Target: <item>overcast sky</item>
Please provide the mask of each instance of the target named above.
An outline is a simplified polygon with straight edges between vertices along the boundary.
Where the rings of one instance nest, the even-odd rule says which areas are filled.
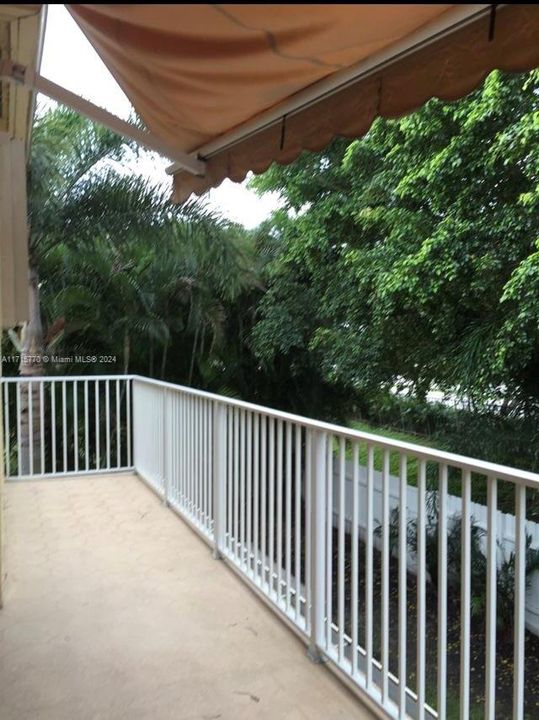
[[[123,119],[127,119],[132,111],[132,106],[63,5],[48,5],[48,14],[41,71],[44,76],[115,114]],[[261,198],[242,185],[225,180],[221,186],[208,194],[209,203],[229,218],[251,228],[259,224],[278,204],[277,198],[270,193]],[[148,153],[138,163],[138,169],[156,182],[171,184],[171,179],[164,171],[170,160]],[[37,109],[43,109],[49,102],[41,96]]]

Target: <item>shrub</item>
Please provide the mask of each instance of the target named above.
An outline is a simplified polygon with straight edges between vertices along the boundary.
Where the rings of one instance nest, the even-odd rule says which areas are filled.
[[[486,532],[472,517],[470,523],[471,557],[471,608],[472,616],[479,618],[486,616],[487,599],[486,590],[487,559],[483,550],[483,539]],[[497,568],[497,622],[499,629],[511,634],[513,630],[514,611],[515,563],[515,551],[508,553],[502,543],[498,540],[498,546],[502,559]],[[438,556],[439,532],[438,492],[430,489],[427,493],[427,504],[425,546],[426,565],[430,584],[436,593],[438,589]],[[453,516],[448,519],[447,546],[447,580],[448,590],[454,599],[458,598],[461,589],[462,525],[460,516]],[[530,586],[532,573],[539,570],[539,550],[531,547],[532,537],[526,534],[526,589]],[[397,554],[399,535],[399,507],[391,511],[389,527],[390,551],[393,555]],[[418,519],[410,519],[407,524],[407,546],[417,558]],[[379,523],[375,529],[375,533],[379,538],[382,533],[382,527]]]

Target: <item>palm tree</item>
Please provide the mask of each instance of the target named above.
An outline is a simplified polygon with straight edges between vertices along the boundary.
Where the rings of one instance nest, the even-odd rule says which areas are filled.
[[[196,369],[221,341],[227,308],[244,288],[256,281],[252,254],[239,227],[228,224],[199,203],[188,203],[179,208],[171,205],[164,191],[142,177],[127,171],[125,160],[134,150],[124,139],[64,108],[53,109],[39,118],[34,129],[28,176],[30,291],[30,319],[18,334],[13,331],[9,334],[21,353],[20,374],[29,379],[44,374],[43,353],[55,347],[79,351],[83,355],[98,347],[121,355],[124,374],[129,371],[133,350],[150,351],[150,374],[154,374],[154,351],[161,349],[160,375],[165,375],[173,338],[182,340],[181,358],[189,358],[188,369],[182,377],[191,384]],[[27,473],[30,444],[34,444],[34,459],[39,457],[39,392],[34,382],[32,399],[26,384],[21,387],[21,473]],[[32,438],[28,425],[30,401],[34,417]]]
[[[168,349],[174,333],[181,333],[184,349],[189,339],[190,355],[187,373],[182,379],[192,386],[196,365],[202,373],[205,359],[215,356],[215,352],[225,341],[224,332],[227,315],[242,292],[258,283],[253,246],[246,243],[241,228],[224,222],[208,211],[199,207],[194,211],[198,221],[192,222],[192,215],[180,217],[172,227],[165,244],[148,269],[153,277],[151,283],[158,291],[154,298],[163,312],[168,313],[170,334],[162,353],[161,376],[165,375]]]
[[[82,252],[64,245],[55,246],[45,259],[44,306],[50,318],[70,316],[62,335],[72,351],[74,343],[94,346],[98,338],[104,350],[117,355],[122,340],[123,370],[128,371],[132,350],[136,350],[136,367],[147,369],[149,374],[165,377],[172,342],[180,343],[172,373],[176,379],[191,383],[196,365],[222,342],[225,318],[239,293],[256,281],[248,250],[241,241],[241,233],[198,203],[186,205],[147,234],[139,232],[125,238],[115,239],[99,236]],[[102,302],[101,298],[112,298],[115,303]],[[142,354],[150,365],[142,364]],[[158,351],[162,355],[158,364]]]
[[[28,175],[29,257],[29,320],[17,334],[12,331],[10,336],[20,353],[20,376],[30,378],[44,374],[42,359],[46,343],[54,344],[62,333],[64,324],[62,318],[56,318],[44,332],[39,294],[40,290],[40,270],[46,258],[60,245],[68,247],[85,247],[97,236],[118,238],[130,233],[150,232],[170,211],[162,193],[154,193],[152,188],[139,179],[123,175],[121,163],[130,149],[124,139],[105,129],[89,122],[70,110],[59,108],[47,112],[37,120],[33,133]],[[33,384],[33,398],[29,396],[30,385],[21,385],[21,473],[28,472],[29,447],[31,442],[37,447],[40,435],[39,422],[33,422],[33,438],[29,438],[28,407],[32,401],[36,418],[40,417],[37,385]]]

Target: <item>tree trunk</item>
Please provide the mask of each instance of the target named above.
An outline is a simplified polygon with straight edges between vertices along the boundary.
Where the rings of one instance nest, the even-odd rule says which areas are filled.
[[[22,382],[20,386],[20,450],[19,475],[37,474],[42,472],[40,439],[41,435],[41,415],[39,383]],[[43,355],[44,339],[40,311],[38,274],[35,268],[30,267],[29,274],[29,321],[24,327],[22,333],[22,346],[20,358],[19,375],[30,380],[44,375]],[[31,428],[30,425],[30,406],[31,408]],[[31,465],[31,455],[33,455],[33,461]]]
[[[124,332],[123,360],[123,374],[126,375],[128,374],[130,358],[130,338],[128,329],[126,328]]]
[[[199,330],[197,325],[195,332],[191,358],[188,381],[188,386],[191,386],[193,377],[194,368],[196,352],[198,341]]]
[[[167,340],[164,346],[162,357],[161,370],[161,379],[164,380],[165,378],[165,373],[168,354],[169,344],[170,344],[168,340]]]

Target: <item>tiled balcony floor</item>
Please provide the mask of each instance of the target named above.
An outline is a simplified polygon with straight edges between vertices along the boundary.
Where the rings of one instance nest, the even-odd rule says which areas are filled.
[[[245,586],[223,563],[213,560],[209,548],[134,476],[96,476],[77,479],[11,483],[5,485],[7,582],[4,608],[0,613],[0,719],[5,720],[250,720],[359,720],[372,717],[326,669],[307,660],[304,646]]]

